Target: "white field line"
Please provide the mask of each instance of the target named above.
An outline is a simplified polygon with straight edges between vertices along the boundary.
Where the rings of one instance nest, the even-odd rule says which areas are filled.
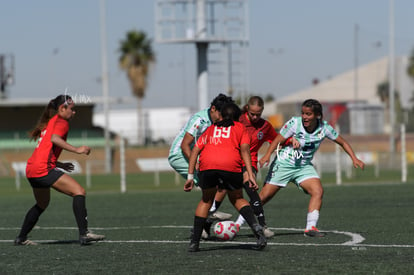
[[[351,232],[332,230],[323,230],[323,232],[338,234],[342,234],[350,237],[352,239],[343,243],[281,243],[273,242],[272,239],[268,240],[268,245],[273,246],[351,246],[354,248],[360,249],[366,247],[398,248],[414,248],[414,245],[382,244],[365,244],[361,243],[366,239],[359,234]],[[148,228],[186,228],[190,230],[191,226],[183,226],[167,225],[165,226],[139,226],[117,227],[99,227],[89,228],[92,230],[102,230],[100,231],[109,230],[128,230]],[[189,241],[154,240],[103,240],[102,243],[172,243],[176,244],[185,243]],[[33,230],[77,230],[77,227],[42,227],[36,226]],[[224,244],[228,243],[235,244],[255,244],[255,242],[239,242],[235,241],[227,242],[222,242],[202,241],[205,243]],[[292,228],[276,228],[268,227],[271,229],[277,231],[295,231],[302,232],[304,229]],[[0,227],[0,231],[20,230],[20,228],[14,227]],[[32,240],[41,243],[57,242],[57,240]],[[14,240],[0,240],[0,243],[12,243]],[[240,229],[250,230],[247,226]]]

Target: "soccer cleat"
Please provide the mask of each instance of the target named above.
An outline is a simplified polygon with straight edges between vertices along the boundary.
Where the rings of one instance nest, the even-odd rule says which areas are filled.
[[[261,225],[257,224],[256,223],[253,227],[253,230],[257,240],[256,246],[253,247],[253,249],[259,250],[263,250],[267,245],[267,241],[263,231],[263,227]]]
[[[264,235],[266,238],[270,238],[274,236],[275,234],[274,232],[267,228],[269,227],[265,226],[264,225],[263,230]]]
[[[217,220],[222,221],[231,219],[232,215],[232,214],[222,212],[218,211],[214,211],[216,212],[210,212],[208,216],[208,219],[213,220]]]
[[[199,243],[195,243],[191,242],[188,249],[188,252],[196,252],[200,251],[199,247]]]
[[[201,237],[202,239],[207,240],[210,238],[210,234],[204,229],[203,229]]]
[[[25,239],[20,239],[22,238],[17,237],[14,242],[14,245],[19,246],[17,245],[28,246],[38,245],[38,243]]]
[[[79,240],[81,245],[87,245],[91,242],[95,241],[96,242],[105,239],[105,237],[104,235],[100,235],[92,233],[88,231],[85,235],[80,235]]]
[[[326,234],[322,232],[321,232],[314,226],[312,226],[311,229],[308,229],[304,231],[304,236],[309,237],[324,237]]]

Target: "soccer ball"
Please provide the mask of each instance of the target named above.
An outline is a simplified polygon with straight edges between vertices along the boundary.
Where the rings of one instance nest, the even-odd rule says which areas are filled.
[[[233,239],[236,236],[237,232],[237,227],[235,223],[231,221],[219,221],[221,222],[217,222],[214,227],[214,233],[217,238],[224,241],[228,241]]]

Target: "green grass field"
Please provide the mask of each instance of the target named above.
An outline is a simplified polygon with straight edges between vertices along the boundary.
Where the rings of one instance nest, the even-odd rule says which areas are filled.
[[[366,183],[378,181],[377,185],[358,183],[359,175],[351,182],[335,187],[328,175],[323,177],[325,183],[325,196],[318,227],[327,233],[327,237],[316,239],[303,237],[308,197],[292,185],[279,193],[265,208],[268,225],[276,231],[276,236],[268,241],[268,246],[263,252],[250,249],[256,240],[248,228],[244,227],[233,242],[202,242],[200,253],[188,253],[189,234],[195,209],[201,194],[197,191],[186,193],[182,191],[182,184],[175,185],[173,174],[161,174],[160,186],[154,186],[154,173],[127,175],[128,191],[121,195],[119,191],[119,175],[93,176],[92,188],[88,190],[87,202],[90,229],[107,236],[107,240],[88,246],[80,246],[77,242],[78,237],[75,220],[72,213],[72,199],[52,190],[52,202],[30,235],[30,239],[41,242],[39,246],[17,247],[12,243],[19,230],[26,211],[34,202],[28,184],[23,179],[21,191],[16,191],[13,178],[0,178],[0,274],[207,274],[412,274],[414,270],[414,215],[414,181],[402,184],[386,177],[380,179],[365,179]],[[231,213],[236,217],[236,212],[226,199],[220,210]],[[83,185],[85,180],[82,175],[77,178]]]

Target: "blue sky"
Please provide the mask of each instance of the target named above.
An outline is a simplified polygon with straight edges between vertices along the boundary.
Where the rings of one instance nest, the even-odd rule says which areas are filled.
[[[354,26],[358,23],[358,63],[364,64],[389,54],[389,0],[290,0],[249,0],[250,43],[249,56],[249,89],[251,93],[263,95],[272,94],[276,99],[310,86],[314,78],[323,80],[353,68],[355,63],[354,38]],[[51,98],[67,90],[73,94],[93,96],[101,96],[102,90],[99,80],[101,76],[101,57],[99,0],[78,0],[64,1],[48,0],[26,1],[0,0],[0,54],[14,54],[16,62],[16,84],[9,87],[9,98]],[[155,107],[188,106],[196,108],[197,96],[195,72],[196,58],[195,46],[191,44],[159,44],[154,42],[153,46],[157,56],[157,63],[152,72],[146,98],[143,102],[143,107]],[[134,29],[146,31],[150,37],[154,39],[154,0],[106,0],[107,51],[109,72],[109,96],[131,96],[129,84],[123,71],[117,66],[119,42],[128,30]],[[414,0],[394,0],[395,32],[395,55],[410,55],[414,47],[414,15]],[[209,93],[209,100],[215,96]]]

